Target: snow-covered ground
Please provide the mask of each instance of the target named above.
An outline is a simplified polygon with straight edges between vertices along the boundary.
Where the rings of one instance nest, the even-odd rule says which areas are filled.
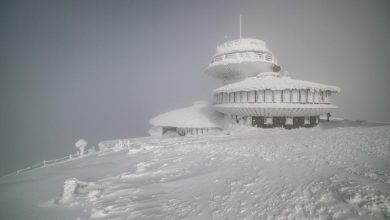
[[[321,124],[319,128],[309,129],[285,130],[280,129],[235,131],[225,134],[194,137],[130,139],[130,149],[102,152],[79,159],[0,178],[0,219],[203,219],[390,219],[390,126],[376,126],[365,122],[354,123],[342,120]],[[74,192],[65,199],[62,196],[66,179],[68,188],[75,186]]]

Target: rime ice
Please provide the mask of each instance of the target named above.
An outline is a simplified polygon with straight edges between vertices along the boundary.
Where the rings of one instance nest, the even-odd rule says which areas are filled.
[[[177,110],[166,113],[151,120],[152,128],[149,132],[153,135],[170,135],[177,134],[182,136],[187,135],[196,135],[208,133],[208,131],[228,130],[238,126],[257,127],[262,128],[283,127],[287,129],[302,127],[313,127],[318,125],[320,116],[328,114],[337,107],[331,104],[330,95],[341,91],[339,87],[292,79],[288,73],[282,69],[274,55],[263,41],[255,39],[240,39],[226,42],[217,47],[216,53],[213,57],[211,62],[205,71],[206,74],[222,80],[225,85],[213,91],[213,106],[204,107],[204,115],[199,111],[195,111],[191,108]],[[218,116],[210,117],[218,114],[225,120],[217,120]],[[209,118],[203,121],[202,118]]]

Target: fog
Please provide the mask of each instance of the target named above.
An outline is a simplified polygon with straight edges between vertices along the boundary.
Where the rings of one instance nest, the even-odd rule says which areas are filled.
[[[343,91],[332,99],[339,108],[332,116],[357,120],[390,121],[389,82],[388,62],[390,55],[390,4],[386,1],[340,0],[320,1],[307,0],[293,1],[156,1],[29,1],[2,1],[0,7],[0,141],[0,175],[22,168],[46,159],[56,158],[75,152],[74,142],[83,137],[95,146],[102,140],[129,137],[146,136],[149,128],[148,122],[152,117],[175,108],[189,105],[195,100],[210,100],[211,91],[222,84],[218,80],[205,76],[203,72],[219,44],[239,37],[239,14],[243,19],[243,36],[264,40],[282,65],[295,78],[339,86]]]

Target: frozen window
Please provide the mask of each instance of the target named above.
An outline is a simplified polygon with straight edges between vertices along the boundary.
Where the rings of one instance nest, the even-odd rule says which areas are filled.
[[[244,103],[248,102],[247,97],[247,92],[246,91],[242,91],[241,94],[241,102]]]
[[[229,93],[229,101],[230,103],[234,103],[234,93]]]
[[[300,102],[302,103],[306,103],[307,99],[307,91],[305,90],[300,90]]]
[[[277,103],[280,103],[282,100],[282,95],[280,90],[275,90],[277,91],[273,91],[273,101]]]
[[[291,102],[290,96],[291,98],[291,94],[290,90],[284,90],[283,93],[283,102],[287,103]]]
[[[257,91],[256,92],[256,102],[261,103],[265,102],[264,101],[264,90],[259,90]]]
[[[249,91],[248,94],[248,102],[252,102],[251,103],[255,102],[255,91]]]
[[[272,59],[272,55],[271,54],[267,54],[265,58],[266,61],[271,61]]]
[[[265,102],[267,103],[271,103],[273,101],[272,92],[270,89],[266,89],[268,90],[265,90]]]
[[[291,102],[295,103],[299,102],[299,91],[295,89],[293,91],[292,89],[292,94],[291,98],[292,98]]]

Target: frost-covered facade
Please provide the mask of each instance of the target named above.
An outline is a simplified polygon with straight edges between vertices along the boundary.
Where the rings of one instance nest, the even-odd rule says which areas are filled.
[[[173,135],[177,134],[181,136],[196,135],[206,134],[213,133],[220,131],[224,115],[214,110],[211,105],[207,102],[201,101],[197,101],[199,102],[194,102],[192,106],[171,111],[160,115],[150,120],[152,127],[149,131],[149,134],[154,136],[169,135]]]
[[[213,106],[202,106],[210,114],[219,115],[224,120],[214,120],[212,129],[228,129],[238,126],[244,126],[265,128],[280,127],[288,128],[311,127],[318,125],[320,116],[329,113],[337,107],[331,103],[330,96],[341,91],[338,87],[300,80],[292,79],[286,71],[282,70],[276,58],[263,41],[255,39],[240,39],[226,42],[216,48],[216,52],[204,73],[223,81],[224,85],[213,91]],[[153,127],[151,131],[161,129],[156,133],[163,134],[170,130],[175,130],[179,135],[196,134],[203,134],[203,132],[189,132],[188,128],[205,129],[210,129],[210,125],[204,120],[199,120],[195,127],[186,120],[193,120],[194,113],[189,117],[182,117],[183,111],[192,112],[188,109],[179,111],[173,111],[165,114],[171,115],[162,120],[163,114],[150,121]]]
[[[256,127],[262,127],[266,128],[273,127],[295,128],[300,127],[315,127],[319,122],[319,116],[328,113],[337,107],[332,105],[330,99],[331,94],[341,91],[338,87],[325,85],[306,81],[291,79],[289,75],[280,73],[281,68],[274,55],[267,47],[263,41],[255,39],[238,39],[240,40],[228,41],[217,47],[217,51],[205,72],[206,74],[222,80],[225,85],[213,91],[214,101],[214,108],[219,112],[223,113],[225,117],[224,124],[224,128],[234,126],[238,124]]]

